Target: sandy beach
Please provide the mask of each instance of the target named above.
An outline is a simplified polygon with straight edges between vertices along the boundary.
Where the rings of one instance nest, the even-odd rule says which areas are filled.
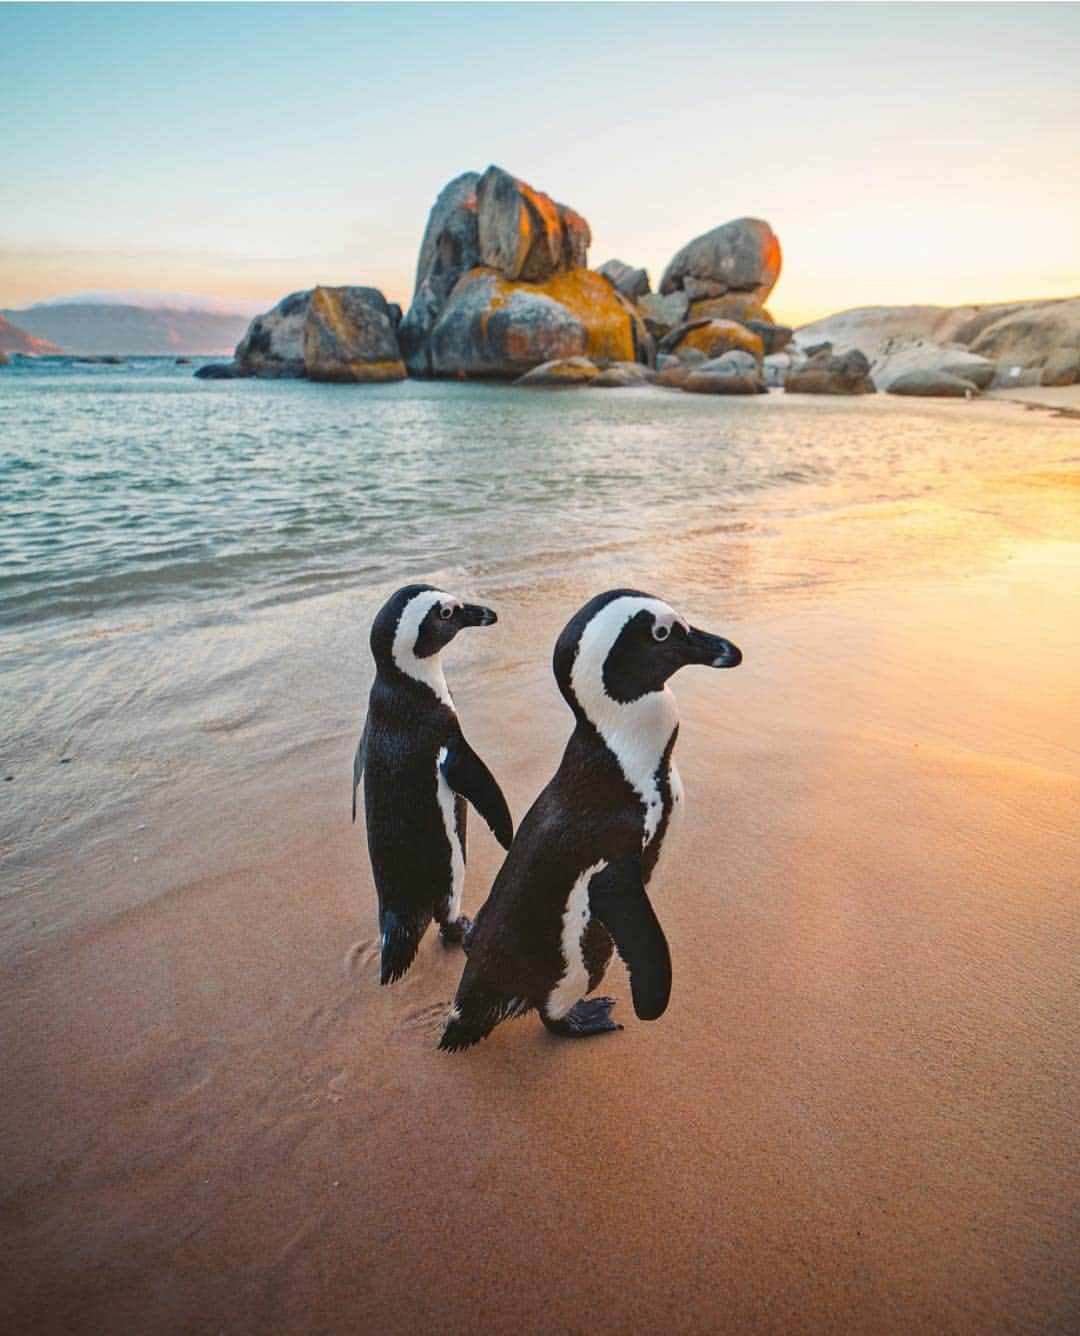
[[[474,1052],[450,1057],[435,1048],[462,959],[428,935],[412,973],[392,989],[379,989],[373,895],[361,828],[347,822],[352,736],[330,739],[319,772],[268,782],[264,806],[213,875],[186,876],[183,852],[202,838],[194,816],[177,813],[178,844],[145,874],[167,889],[128,910],[26,947],[3,982],[5,1067],[2,1289],[9,1332],[914,1332],[1075,1330],[1078,1279],[1077,816],[1080,809],[1080,549],[1075,540],[1075,474],[1060,473],[1028,491],[1063,518],[1037,539],[1020,522],[927,573],[890,547],[931,521],[908,508],[861,540],[857,517],[827,519],[785,541],[864,554],[873,578],[758,611],[742,608],[722,627],[746,654],[738,673],[687,670],[677,678],[687,815],[654,900],[671,944],[676,982],[669,1012],[653,1025],[634,1020],[625,972],[616,960],[606,981],[626,1031],[577,1044],[550,1038],[534,1016],[502,1026]],[[546,665],[566,605],[502,607],[506,644],[538,646],[508,666],[493,659],[456,692],[466,732],[499,777],[517,820],[557,763],[569,720]],[[498,847],[474,822],[465,909],[476,909],[497,867]]]

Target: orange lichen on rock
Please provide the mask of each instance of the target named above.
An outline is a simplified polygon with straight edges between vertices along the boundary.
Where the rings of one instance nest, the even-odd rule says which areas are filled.
[[[764,355],[764,347],[760,337],[737,322],[729,320],[711,320],[706,324],[690,329],[679,341],[674,350],[677,354],[688,348],[696,349],[709,358],[719,357],[726,352],[737,350],[748,352],[760,361]]]
[[[555,274],[535,288],[570,310],[582,323],[588,332],[587,356],[594,362],[631,362],[637,360],[633,327],[633,318],[627,306],[604,277],[586,269],[577,269]]]
[[[698,299],[691,302],[688,309],[687,321],[704,318],[734,321],[744,324],[749,320],[757,320],[769,323],[774,323],[771,315],[752,293],[733,292],[719,297]]]
[[[313,291],[304,327],[303,346],[305,373],[313,381],[369,383],[404,379],[407,373],[398,351],[396,338],[381,295],[372,290],[320,287]]]

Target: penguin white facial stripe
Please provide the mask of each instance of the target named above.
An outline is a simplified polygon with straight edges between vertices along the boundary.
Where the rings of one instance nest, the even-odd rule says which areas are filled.
[[[441,655],[437,653],[421,659],[414,652],[421,625],[431,608],[437,604],[456,603],[452,596],[437,590],[425,590],[414,596],[404,608],[395,631],[392,650],[394,662],[403,673],[427,685],[448,708],[454,708],[441,663]]]
[[[588,889],[592,876],[606,866],[606,862],[599,862],[582,871],[571,890],[563,916],[561,935],[561,949],[565,967],[563,975],[549,994],[545,1010],[549,1019],[561,1019],[588,990],[588,971],[584,961],[582,939],[589,920]]]
[[[465,863],[456,825],[455,795],[444,777],[442,767],[448,756],[448,749],[444,747],[437,754],[436,771],[437,798],[450,848],[451,896],[450,906],[447,917],[451,923],[460,916],[465,873]]]
[[[660,820],[663,804],[655,775],[679,718],[673,696],[666,687],[629,702],[618,702],[607,693],[603,678],[604,663],[627,622],[643,610],[651,612],[657,625],[687,625],[670,606],[656,599],[628,595],[612,600],[597,613],[583,630],[571,673],[571,686],[578,703],[618,761],[622,773],[646,806],[644,845],[652,839]]]

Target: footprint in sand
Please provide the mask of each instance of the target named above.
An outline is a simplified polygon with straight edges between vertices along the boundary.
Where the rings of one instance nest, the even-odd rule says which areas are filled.
[[[395,1029],[401,1031],[409,1031],[436,1034],[440,1033],[444,1025],[451,1005],[449,1001],[443,1001],[407,1012],[396,1022]]]
[[[378,963],[380,956],[378,939],[365,939],[353,943],[346,952],[344,960],[345,972],[351,975],[361,972]]]

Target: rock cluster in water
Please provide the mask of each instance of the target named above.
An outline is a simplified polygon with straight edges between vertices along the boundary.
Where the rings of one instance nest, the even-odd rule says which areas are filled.
[[[405,315],[371,287],[319,287],[290,295],[253,321],[236,349],[234,363],[200,368],[202,377],[268,376],[363,383],[415,377],[503,378],[528,387],[628,388],[650,383],[694,393],[755,395],[782,385],[789,393],[972,395],[995,383],[1069,384],[1080,375],[1080,301],[966,309],[962,319],[946,321],[941,308],[877,308],[878,321],[852,311],[794,332],[775,321],[765,305],[781,273],[781,243],[766,221],[738,217],[692,239],[674,254],[654,293],[646,270],[616,258],[589,269],[590,226],[579,213],[495,165],[482,172],[466,172],[449,182],[434,202],[421,244],[412,303]],[[938,312],[927,325],[910,312]],[[1079,310],[1054,314],[1042,309],[1056,305]]]

